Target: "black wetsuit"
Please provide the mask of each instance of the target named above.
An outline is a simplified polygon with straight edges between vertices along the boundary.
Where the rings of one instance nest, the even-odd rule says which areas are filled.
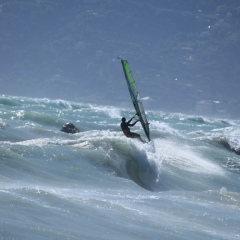
[[[133,118],[130,119],[130,120],[126,122],[126,120],[122,120],[121,127],[122,130],[125,136],[129,138],[136,138],[140,140],[142,142],[146,142],[144,141],[143,141],[140,135],[136,133],[132,132],[131,132],[129,127],[131,127],[135,125],[139,120],[138,120],[131,124],[130,122],[131,122]]]

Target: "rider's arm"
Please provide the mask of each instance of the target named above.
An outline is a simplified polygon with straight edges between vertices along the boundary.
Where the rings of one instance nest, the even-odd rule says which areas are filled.
[[[137,114],[137,113],[127,122],[130,126],[134,126],[138,120],[139,121],[138,119],[134,124],[134,125],[130,124],[130,122],[134,119]]]
[[[130,127],[131,125],[131,127],[135,125],[139,120],[140,119],[136,120],[133,124],[129,124]]]

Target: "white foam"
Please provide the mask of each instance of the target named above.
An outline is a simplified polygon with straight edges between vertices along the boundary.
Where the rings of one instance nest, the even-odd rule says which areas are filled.
[[[102,112],[104,113],[111,118],[116,118],[120,119],[121,117],[121,113],[120,109],[116,108],[117,107],[107,106],[95,106],[91,105],[92,110],[93,109],[97,112]]]
[[[180,133],[176,130],[170,127],[169,124],[162,122],[156,121],[152,121],[150,122],[151,130],[155,130],[160,131],[162,132],[172,134],[170,135],[180,136]]]
[[[230,127],[215,129],[212,130],[213,134],[211,134],[211,137],[219,138],[223,138],[227,140],[227,141],[233,149],[239,149],[240,147],[240,131],[239,126],[232,126]]]
[[[7,124],[5,123],[3,119],[0,118],[0,128],[6,127]]]
[[[58,105],[67,109],[72,109],[72,105],[67,101],[61,99],[58,99],[53,101],[54,103],[55,101]]]
[[[215,164],[208,159],[205,158],[198,153],[194,152],[193,148],[187,145],[184,145],[180,143],[179,144],[175,142],[158,139],[156,139],[155,142],[156,155],[160,158],[167,162],[167,163],[176,167],[176,166],[180,169],[192,172],[199,173],[207,173],[220,175],[224,174],[224,172],[222,168],[216,164]]]
[[[37,146],[42,147],[46,145],[48,145],[48,144],[53,142],[53,139],[47,138],[38,138],[40,139],[35,139],[23,141],[18,142],[14,143],[12,143],[12,145],[16,145],[31,146]]]

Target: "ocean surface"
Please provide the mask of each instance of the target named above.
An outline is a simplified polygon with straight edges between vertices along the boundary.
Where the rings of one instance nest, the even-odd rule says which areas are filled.
[[[37,99],[7,96],[2,95],[0,99],[0,239],[56,239],[141,240],[192,239],[196,240],[219,239],[240,240],[240,121],[227,119],[210,118],[157,111],[147,111],[150,127],[152,142],[145,144],[125,137],[120,130],[120,121],[123,115],[128,119],[136,113],[131,109],[72,102],[61,100]],[[76,134],[69,134],[59,131],[66,122],[71,122],[81,131]],[[139,122],[132,130],[141,134],[144,139],[145,137]]]

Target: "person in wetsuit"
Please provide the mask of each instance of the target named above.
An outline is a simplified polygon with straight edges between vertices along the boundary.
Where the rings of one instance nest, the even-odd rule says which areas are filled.
[[[122,130],[125,136],[129,138],[136,138],[142,142],[145,143],[145,142],[141,137],[139,134],[132,132],[131,132],[129,127],[133,127],[139,120],[139,119],[137,120],[133,123],[131,123],[131,122],[135,116],[133,117],[128,121],[126,123],[126,118],[124,117],[122,118],[121,127]]]

